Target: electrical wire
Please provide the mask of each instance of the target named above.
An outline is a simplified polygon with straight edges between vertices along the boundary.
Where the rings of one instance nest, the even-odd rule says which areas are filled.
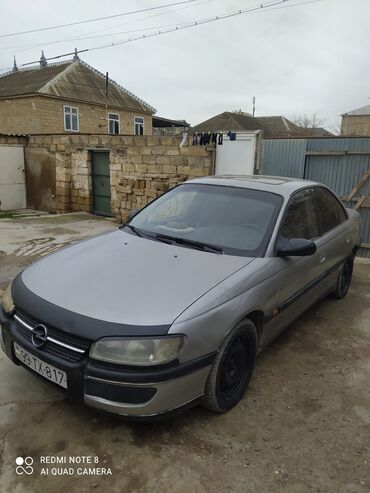
[[[233,17],[250,13],[266,10],[274,10],[280,8],[284,8],[283,4],[293,0],[277,0],[264,4],[260,4],[257,6],[218,16],[189,23],[185,25],[179,25],[160,31],[131,38],[125,39],[125,40],[91,48],[87,48],[85,51],[94,51],[124,44],[165,34],[190,28]],[[295,4],[293,6],[298,6],[306,4],[321,2],[325,0],[308,0],[304,2]],[[270,7],[276,7],[274,9]]]
[[[26,45],[11,46],[5,47],[0,47],[0,50],[12,50],[7,53],[0,55],[1,56],[7,56],[30,50],[35,48],[68,42],[99,38],[102,37],[114,36],[122,34],[128,34],[134,32],[155,30],[173,26],[173,23],[164,26],[138,29],[116,32],[118,33],[111,33],[99,34],[95,36],[88,36],[80,35],[48,42],[44,43],[40,43],[32,46]],[[171,14],[183,10],[191,8],[195,8],[215,0],[204,0],[194,5],[187,5],[161,13],[148,16],[123,23],[114,26],[106,27],[105,28],[85,33],[86,34],[91,34],[112,28],[144,21],[156,17]],[[13,48],[21,48],[15,50]]]
[[[14,32],[16,33],[1,34],[0,38],[17,36],[32,33],[50,30],[79,25],[114,18],[145,12],[156,10],[172,6],[183,4],[192,3],[197,0],[183,0],[181,1],[175,2],[168,4],[132,11],[102,17],[80,21],[76,21],[71,23],[67,23],[53,26],[35,29],[24,31]]]
[[[178,25],[162,30],[151,33],[129,38],[124,40],[103,45],[82,49],[56,56],[47,58],[47,60],[53,60],[78,53],[82,53],[100,50],[111,47],[159,36],[161,35],[179,31],[190,28],[203,25],[214,22],[250,13],[281,9],[288,7],[287,3],[294,0],[276,0],[268,3],[258,5],[247,9],[243,9],[214,17],[191,22],[184,25]],[[289,7],[298,6],[322,2],[323,0],[306,0],[306,1],[289,5]],[[21,64],[21,66],[31,65],[39,62],[37,61]]]

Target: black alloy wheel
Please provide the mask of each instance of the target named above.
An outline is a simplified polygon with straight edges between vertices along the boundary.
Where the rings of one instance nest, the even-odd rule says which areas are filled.
[[[257,333],[256,328],[251,320],[245,320],[230,332],[222,344],[220,348],[209,375],[206,385],[203,405],[212,411],[220,413],[224,412],[236,405],[243,396],[247,388],[254,369],[257,350]]]
[[[347,294],[349,290],[351,284],[353,271],[353,256],[344,263],[340,272],[339,273],[335,289],[332,294],[334,298],[339,299],[344,298]]]

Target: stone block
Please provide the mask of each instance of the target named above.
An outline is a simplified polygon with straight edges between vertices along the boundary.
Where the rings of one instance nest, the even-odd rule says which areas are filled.
[[[170,146],[174,144],[174,137],[170,136],[160,136],[159,139],[160,145]]]
[[[169,165],[170,163],[170,161],[169,156],[163,156],[159,155],[161,156],[156,156],[156,164],[163,165]]]
[[[139,148],[134,146],[128,146],[127,149],[127,155],[131,156],[132,155],[138,155],[139,153]]]
[[[56,184],[56,188],[59,189],[68,189],[69,191],[70,186],[70,182],[62,181],[58,181]]]
[[[163,165],[162,169],[163,173],[174,174],[177,172],[177,168],[176,165],[172,164],[168,164],[170,165]]]
[[[180,156],[169,156],[170,158],[170,164],[172,165],[176,165],[176,166],[184,164],[186,161],[186,157]]]
[[[142,158],[143,163],[146,164],[155,164],[156,160],[156,156],[154,155],[144,155]]]
[[[180,154],[184,156],[207,156],[207,152],[204,146],[185,146],[181,148],[180,149]]]
[[[187,160],[188,165],[190,166],[199,167],[203,167],[204,165],[204,157],[200,157],[196,156],[197,157],[191,156],[189,156]]]
[[[176,156],[180,155],[180,149],[177,147],[169,147],[166,152],[166,155],[169,156]]]
[[[150,146],[143,146],[139,148],[139,152],[143,155],[150,155],[152,151]]]
[[[64,204],[69,204],[70,201],[69,194],[65,196],[66,195],[58,193],[58,189],[56,192],[57,200],[57,202]]]
[[[135,171],[135,166],[136,165],[132,164],[126,162],[122,164],[122,171],[124,172],[128,172],[126,173],[133,171]]]
[[[122,171],[122,165],[119,163],[110,163],[110,170],[113,171]]]
[[[138,173],[146,173],[147,169],[147,166],[144,164],[139,164],[135,165],[135,171]]]
[[[148,172],[149,172],[156,175],[162,174],[163,170],[163,165],[157,164],[153,165],[149,165],[148,168]]]
[[[191,170],[191,175],[194,177],[208,176],[209,174],[208,170],[204,168],[197,168],[193,167]]]
[[[167,148],[164,146],[154,146],[151,148],[152,154],[153,155],[164,155],[166,152]]]
[[[129,161],[130,164],[134,164],[134,165],[138,164],[142,164],[143,162],[143,156],[140,154],[136,155],[130,156]]]
[[[191,175],[192,169],[190,166],[178,166],[177,170],[179,174]]]
[[[152,146],[159,145],[160,141],[160,137],[158,136],[147,136],[146,139],[146,145]]]

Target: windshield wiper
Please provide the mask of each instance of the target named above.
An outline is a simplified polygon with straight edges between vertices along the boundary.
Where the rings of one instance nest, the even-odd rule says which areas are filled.
[[[145,233],[134,226],[128,223],[124,223],[121,227],[121,229],[125,227],[127,227],[137,235],[137,236],[151,239],[155,240],[169,244],[173,244],[172,238],[171,240],[167,238],[163,237],[158,237],[154,232],[153,234],[146,232]]]
[[[139,231],[139,229],[128,223],[124,223],[121,227],[122,228],[126,227],[128,228],[138,236],[141,237],[145,236]]]
[[[222,248],[205,243],[193,240],[175,237],[158,233],[154,235],[158,239],[166,240],[174,242],[174,243],[205,251],[213,253],[223,254]]]
[[[193,240],[174,237],[167,235],[159,233],[153,233],[153,234],[145,232],[145,233],[134,226],[128,223],[124,223],[121,228],[127,227],[128,228],[139,237],[144,237],[152,239],[166,243],[171,244],[175,243],[181,245],[196,249],[213,253],[223,254],[222,248],[205,243]]]

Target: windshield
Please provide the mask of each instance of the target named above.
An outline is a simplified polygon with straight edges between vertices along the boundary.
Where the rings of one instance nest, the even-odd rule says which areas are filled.
[[[129,223],[128,232],[147,235],[164,240],[177,240],[183,246],[197,247],[202,244],[219,249],[219,253],[248,256],[263,256],[272,232],[282,201],[282,197],[276,194],[257,190],[224,186],[188,183],[178,186],[160,197],[137,214]]]

